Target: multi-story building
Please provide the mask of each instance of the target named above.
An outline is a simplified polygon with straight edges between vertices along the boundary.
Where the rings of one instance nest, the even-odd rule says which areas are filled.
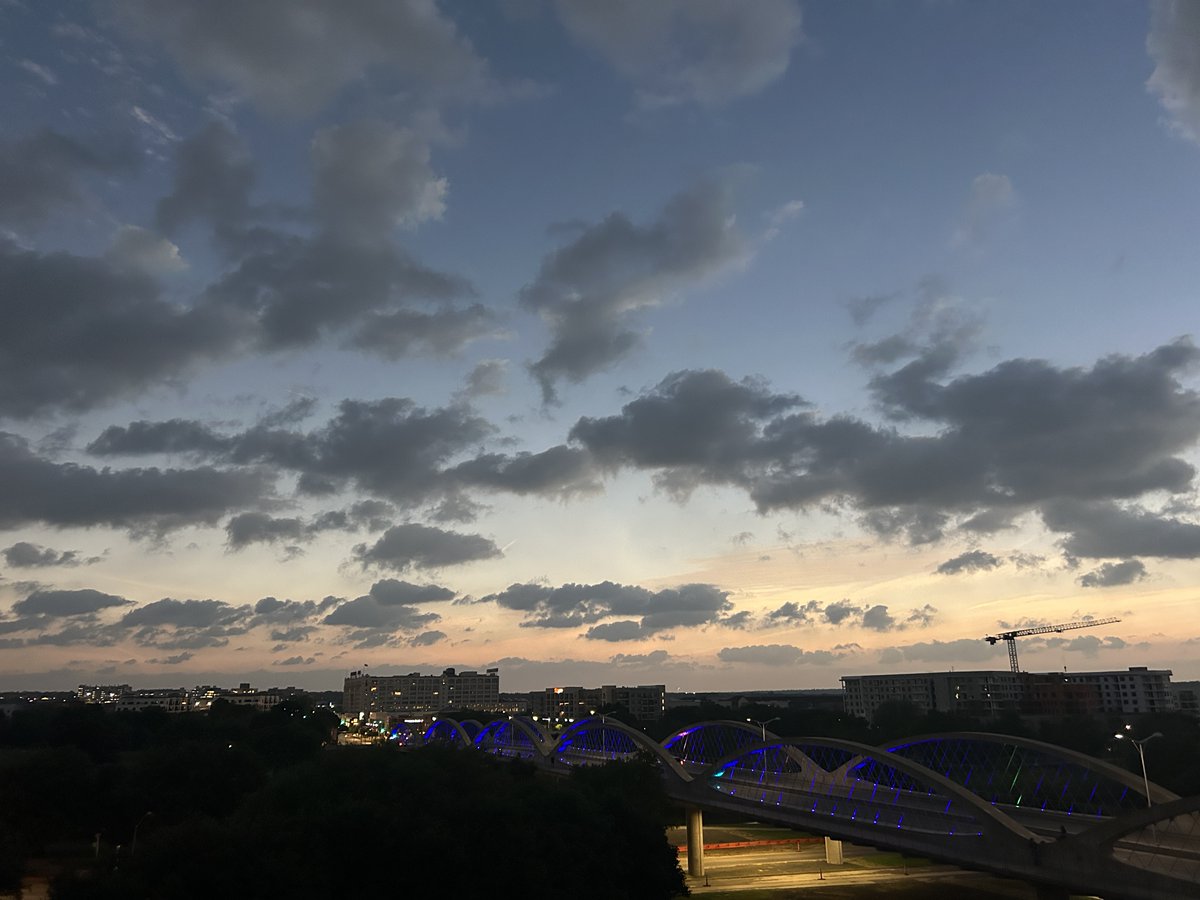
[[[241,683],[237,689],[226,689],[209,685],[200,685],[189,692],[188,703],[191,712],[207,712],[216,700],[222,700],[236,706],[250,707],[260,711],[268,711],[282,701],[280,693],[274,690],[260,691],[253,689],[249,683]]]
[[[416,672],[405,675],[383,676],[368,675],[360,671],[351,672],[344,682],[343,695],[343,711],[348,717],[378,718],[399,714],[420,714],[456,710],[496,711],[499,707],[499,673],[495,667],[482,674],[474,671],[457,672],[449,667],[440,675],[422,675]]]
[[[1042,673],[1014,673],[1010,671],[977,671],[848,676],[842,678],[845,712],[871,720],[880,706],[890,701],[903,701],[923,712],[958,712],[981,718],[992,718],[1006,712],[1049,715],[1082,714],[1097,712],[1133,714],[1174,710],[1169,670],[1151,670],[1146,667],[1131,667],[1125,671]]]
[[[1144,666],[1130,667],[1127,671],[1116,671],[1065,673],[1061,676],[1066,683],[1092,685],[1099,693],[1101,709],[1105,712],[1132,714],[1174,711],[1175,706],[1169,680],[1173,673],[1169,670],[1151,670]]]
[[[643,685],[635,687],[620,687],[612,685],[606,685],[599,688],[585,688],[577,686],[561,687],[550,687],[529,694],[529,703],[532,714],[537,717],[555,723],[567,722],[593,715],[606,708],[622,706],[638,719],[644,721],[654,721],[663,717],[666,707],[666,696],[665,685]]]
[[[109,685],[92,685],[80,684],[75,692],[75,698],[83,703],[102,704],[116,704],[122,695],[132,692],[132,688],[129,684]]]
[[[137,711],[154,707],[161,708],[170,713],[178,713],[187,711],[188,707],[187,693],[183,690],[161,689],[150,689],[129,691],[119,696],[115,703],[115,710],[120,711]]]

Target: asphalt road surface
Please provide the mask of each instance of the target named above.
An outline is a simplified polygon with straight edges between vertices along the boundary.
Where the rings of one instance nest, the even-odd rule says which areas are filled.
[[[867,898],[887,898],[891,900],[935,900],[941,898],[984,900],[1036,900],[1036,888],[1024,882],[1000,878],[878,851],[873,848],[843,844],[845,862],[840,865],[827,865],[823,841],[809,842],[795,832],[754,824],[705,827],[705,845],[788,839],[788,844],[705,850],[705,877],[688,876],[689,889],[696,895],[751,897],[760,892],[771,900],[814,897],[818,900],[863,900]],[[669,829],[668,840],[680,848],[680,864],[687,872],[686,829]]]

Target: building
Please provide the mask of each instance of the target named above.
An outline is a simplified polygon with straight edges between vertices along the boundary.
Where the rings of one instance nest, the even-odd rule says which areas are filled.
[[[1130,667],[1127,671],[1063,673],[1061,677],[1068,683],[1091,685],[1098,691],[1102,712],[1134,714],[1174,711],[1175,706],[1170,684],[1171,670],[1149,670],[1146,666]]]
[[[170,713],[180,713],[188,710],[188,696],[185,690],[157,689],[134,690],[121,694],[117,699],[114,706],[117,711],[138,711],[154,707],[161,708]]]
[[[635,687],[622,687],[606,685],[598,688],[568,687],[548,687],[540,691],[531,692],[529,696],[529,707],[534,717],[557,724],[591,716],[607,708],[623,707],[640,721],[656,721],[664,715],[666,707],[666,694],[665,685],[643,685]]]
[[[266,711],[281,703],[282,697],[277,690],[259,691],[253,689],[249,683],[241,683],[237,689],[225,689],[214,686],[198,686],[189,693],[189,710],[195,712],[207,712],[216,700],[222,700],[233,705],[252,708],[261,711]]]
[[[133,691],[132,687],[128,684],[110,685],[92,685],[80,684],[75,692],[75,698],[83,703],[102,704],[116,704],[120,697]]]
[[[489,669],[483,674],[473,671],[456,672],[452,667],[438,675],[422,675],[416,672],[405,675],[381,676],[368,675],[361,671],[354,671],[344,680],[343,697],[343,713],[352,718],[382,719],[397,714],[412,715],[457,710],[499,711],[499,674],[496,668]]]
[[[1132,667],[1125,671],[1042,673],[1014,673],[1010,671],[975,671],[853,676],[842,677],[845,712],[871,721],[881,705],[893,701],[907,702],[922,712],[956,712],[979,718],[992,718],[1008,712],[1030,715],[1060,715],[1101,713],[1134,714],[1169,711],[1175,708],[1170,686],[1171,671]]]

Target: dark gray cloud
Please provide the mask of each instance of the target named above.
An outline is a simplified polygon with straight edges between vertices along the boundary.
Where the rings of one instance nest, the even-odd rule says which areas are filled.
[[[430,163],[430,144],[412,129],[375,119],[365,119],[318,130],[312,141],[314,212],[324,228],[359,243],[369,243],[384,240],[399,226],[416,224],[427,219],[440,218],[445,208],[446,180],[436,175]]]
[[[14,613],[21,617],[29,617],[42,616],[52,618],[90,615],[104,610],[131,605],[132,601],[124,598],[90,589],[70,590],[57,590],[48,589],[37,591],[14,604],[12,609]]]
[[[493,541],[476,534],[463,534],[414,523],[390,527],[373,545],[359,544],[354,549],[354,557],[365,567],[372,566],[402,572],[412,568],[438,568],[498,557],[503,554]]]
[[[1152,0],[1150,28],[1146,41],[1146,47],[1156,66],[1147,83],[1147,88],[1156,95],[1170,118],[1171,126],[1177,133],[1200,145],[1200,65],[1197,61],[1196,36],[1200,31],[1200,10],[1192,3],[1169,0]]]
[[[752,485],[754,468],[768,466],[776,453],[765,430],[785,412],[806,405],[796,394],[771,394],[763,382],[751,379],[735,382],[721,372],[709,370],[674,373],[662,381],[653,391],[626,404],[619,416],[580,419],[570,431],[570,439],[584,445],[602,465],[610,468],[629,467],[658,470],[660,482],[679,492],[704,483]]]
[[[847,599],[824,604],[816,600],[802,604],[790,601],[767,613],[760,622],[761,627],[770,628],[780,625],[807,625],[825,623],[840,627],[854,626],[882,632],[906,630],[911,627],[926,627],[932,622],[937,610],[928,604],[918,609],[914,609],[902,620],[898,620],[885,604],[859,604]]]
[[[431,646],[447,639],[447,635],[444,632],[436,630],[426,631],[414,636],[408,641],[408,645],[412,647],[420,647]]]
[[[167,234],[175,234],[192,221],[205,221],[211,226],[218,241],[232,250],[246,239],[245,231],[253,212],[250,198],[256,175],[253,161],[247,149],[236,134],[223,122],[214,122],[194,136],[179,143],[176,150],[174,180],[171,192],[160,200],[157,209],[157,227]]]
[[[381,632],[388,635],[398,631],[413,633],[441,620],[440,615],[421,611],[417,606],[382,602],[373,594],[367,594],[341,604],[322,620],[324,624],[346,626],[357,630],[351,640],[360,641],[367,639],[363,631]]]
[[[753,645],[741,647],[726,647],[718,651],[718,658],[725,662],[773,666],[787,666],[808,664],[821,665],[828,665],[844,658],[847,653],[824,650],[807,651],[792,645],[770,644],[772,645]]]
[[[535,280],[520,291],[521,306],[540,315],[551,330],[551,346],[530,369],[541,385],[546,403],[556,400],[556,387],[563,379],[576,383],[609,367],[629,353],[641,341],[631,322],[635,311],[661,303],[671,295],[695,283],[742,255],[744,243],[732,222],[728,184],[710,180],[673,197],[652,225],[638,226],[618,212],[589,227],[573,241],[546,257]]]
[[[0,415],[28,417],[57,408],[83,410],[183,374],[202,361],[228,354],[240,343],[244,324],[236,311],[205,305],[181,307],[164,300],[158,283],[146,273],[105,259],[76,256],[65,252],[42,253],[22,249],[0,237],[0,297],[4,298],[5,327],[0,330]]]
[[[862,627],[872,630],[884,632],[895,630],[898,626],[896,619],[890,614],[886,605],[878,604],[869,607],[862,612]]]
[[[471,286],[459,277],[426,268],[400,248],[391,244],[356,244],[342,236],[325,233],[307,237],[276,234],[207,289],[205,296],[208,305],[252,317],[257,326],[256,340],[267,349],[280,349],[308,344],[359,323],[369,314],[395,312],[400,304],[414,301],[450,301],[473,294]],[[461,328],[461,322],[446,320],[451,327]]]
[[[648,632],[644,630],[640,621],[634,620],[622,620],[593,626],[585,632],[584,637],[590,640],[600,640],[612,642],[618,642],[639,640],[649,636],[654,632]]]
[[[602,489],[594,461],[588,452],[575,448],[558,446],[539,453],[522,452],[510,455],[495,453],[481,454],[448,470],[446,474],[450,481],[463,487],[474,487],[523,495],[532,494],[568,497],[577,494],[597,493]]]
[[[177,452],[234,464],[260,463],[295,471],[303,477],[301,487],[314,484],[339,487],[351,484],[366,492],[415,503],[454,486],[442,474],[448,460],[468,450],[493,432],[492,426],[465,406],[457,406],[428,410],[400,397],[373,401],[342,401],[337,415],[323,427],[307,432],[258,425],[239,433],[223,434],[199,422],[176,420],[164,423],[136,422],[127,427],[109,426],[87,449],[99,455]],[[376,508],[372,517],[379,518],[381,508]]]
[[[0,506],[0,528],[15,528],[38,522],[60,527],[105,526],[128,529],[136,534],[161,533],[189,525],[214,523],[233,509],[258,504],[271,493],[273,480],[264,472],[254,469],[219,470],[209,467],[189,469],[136,468],[115,470],[52,462],[36,456],[23,438],[0,432],[0,494],[5,500]]]
[[[844,416],[821,419],[792,395],[774,394],[762,383],[736,383],[720,372],[678,372],[610,418],[579,420],[569,434],[608,467],[649,469],[664,488],[680,493],[706,483],[744,488],[762,512],[839,504],[861,512],[864,523],[883,535],[905,535],[915,543],[937,540],[959,521],[1008,521],[1021,512],[1041,509],[1051,529],[1058,525],[1059,503],[1127,500],[1153,491],[1186,492],[1194,485],[1195,469],[1183,456],[1200,441],[1200,393],[1183,387],[1178,378],[1200,360],[1200,350],[1183,338],[1138,357],[1108,356],[1088,368],[1061,369],[1037,360],[1010,360],[984,373],[946,379],[943,365],[908,366],[873,380],[873,389],[897,419],[920,425],[923,433],[909,434]],[[1169,533],[1171,554],[1192,554],[1193,525],[1159,519],[1158,530]],[[1143,555],[1144,546],[1104,546],[1105,555]]]
[[[3,555],[7,565],[14,568],[71,567],[94,564],[101,561],[101,557],[81,557],[78,551],[73,550],[61,551],[28,542],[20,541],[3,550]]]
[[[226,524],[227,541],[231,550],[239,550],[253,543],[294,543],[304,540],[307,534],[305,525],[300,518],[279,518],[258,512],[246,512],[233,517]]]
[[[571,37],[610,64],[618,74],[634,84],[640,105],[648,109],[689,102],[715,107],[758,92],[785,74],[793,48],[801,39],[801,10],[795,0],[759,0],[753,3],[697,3],[681,0],[651,3],[592,3],[587,0],[556,0],[558,15]]]
[[[190,651],[183,651],[181,653],[165,657],[147,658],[146,662],[150,664],[169,665],[178,665],[186,662],[194,658],[194,654]]]
[[[193,650],[226,645],[231,636],[244,634],[249,626],[252,613],[249,606],[235,606],[216,600],[178,600],[167,598],[128,610],[114,622],[104,623],[96,615],[105,610],[132,606],[132,601],[88,589],[73,591],[41,591],[14,607],[14,611],[40,611],[40,615],[26,620],[23,629],[37,633],[22,642],[26,646],[43,645],[67,646],[72,645],[110,646],[124,640],[132,640],[139,645],[171,650]],[[76,619],[71,624],[52,630],[54,616],[71,616]]]
[[[457,595],[455,591],[442,586],[430,584],[421,585],[395,579],[382,579],[372,586],[370,593],[382,605],[413,605],[432,602],[446,602],[454,600]]]
[[[802,605],[794,601],[788,601],[766,615],[766,623],[771,626],[782,623],[791,624],[807,624],[812,622],[814,616],[821,611],[823,607],[819,601],[810,601]]]
[[[965,552],[938,565],[935,571],[939,574],[950,575],[968,572],[987,571],[1001,566],[1004,562],[994,555],[983,550],[973,550]]]
[[[1192,559],[1200,558],[1200,524],[1153,513],[1141,507],[1120,505],[1112,502],[1084,502],[1073,500],[1063,500],[1044,505],[1042,509],[1043,522],[1053,531],[1067,534],[1062,543],[1063,549],[1072,556],[1090,558],[1133,556]]]
[[[361,0],[343,8],[315,0],[259,0],[251,5],[187,0],[166,5],[148,0],[116,0],[110,5],[117,22],[134,34],[166,49],[188,74],[204,84],[215,83],[271,114],[297,116],[315,113],[345,89],[368,80],[383,81],[395,96],[416,91],[426,99],[448,97],[481,98],[495,92],[484,62],[434,3]]]
[[[104,142],[87,144],[49,129],[44,129],[20,139],[0,140],[0,224],[24,231],[38,227],[53,214],[81,206],[87,197],[84,182],[87,176],[104,176],[133,168],[137,158],[131,146],[123,144],[103,146]]]
[[[605,581],[597,584],[565,584],[557,587],[535,584],[513,584],[503,591],[483,597],[482,601],[525,613],[524,627],[551,628],[575,628],[587,625],[596,625],[585,634],[587,638],[613,641],[639,639],[677,628],[726,623],[731,607],[727,592],[708,584],[689,584],[653,592],[641,587]],[[617,617],[619,621],[596,624]]]
[[[1126,560],[1121,562],[1103,564],[1096,569],[1084,574],[1077,580],[1082,587],[1111,587],[1131,584],[1144,579],[1147,575],[1145,566],[1140,560]]]

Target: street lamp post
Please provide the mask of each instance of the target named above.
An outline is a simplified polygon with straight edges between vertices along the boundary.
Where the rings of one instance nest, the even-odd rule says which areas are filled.
[[[1144,745],[1154,739],[1163,737],[1162,732],[1155,732],[1142,739],[1130,737],[1128,739],[1135,747],[1138,753],[1142,769],[1147,803],[1148,808],[1152,805],[1147,771],[1144,753]],[[1127,735],[1121,733],[1117,733],[1113,736],[1119,740],[1127,739]]]
[[[766,726],[772,723],[780,720],[780,717],[776,717],[765,721],[760,721],[747,718],[746,721],[753,724],[759,725],[761,729],[761,739],[764,743],[765,741]]]

